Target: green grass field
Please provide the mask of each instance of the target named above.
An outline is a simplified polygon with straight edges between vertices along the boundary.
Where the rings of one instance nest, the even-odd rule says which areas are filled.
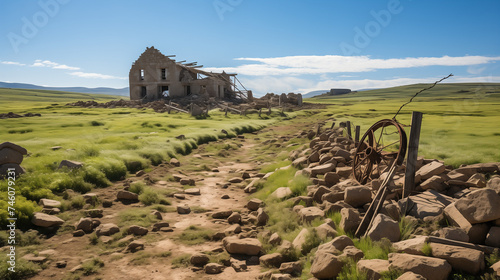
[[[337,122],[350,120],[354,125],[360,125],[362,133],[378,120],[393,117],[398,108],[419,90],[427,86],[423,84],[360,92],[341,96],[312,98],[305,101],[327,104],[327,109],[307,110],[287,113],[283,116],[277,111],[259,118],[256,112],[243,116],[230,114],[226,117],[223,112],[212,110],[208,119],[197,119],[185,114],[156,113],[150,109],[117,108],[113,109],[86,108],[66,106],[66,103],[81,100],[109,101],[118,98],[111,96],[34,90],[0,89],[0,113],[40,113],[42,117],[29,117],[0,120],[0,142],[9,141],[25,147],[29,153],[21,165],[28,171],[17,182],[16,206],[20,223],[28,221],[32,212],[38,210],[37,201],[42,198],[60,199],[67,188],[86,193],[95,187],[107,187],[111,182],[183,154],[187,154],[201,144],[242,133],[248,132],[285,121],[290,125],[298,122],[312,124],[332,117]],[[443,159],[447,164],[456,166],[480,162],[500,161],[500,84],[442,84],[418,96],[415,101],[405,107],[397,118],[401,123],[409,125],[412,110],[424,112],[419,154],[429,158]],[[56,169],[63,159],[79,161],[85,164],[84,170],[76,171]],[[0,200],[0,221],[2,225],[7,221],[6,200]],[[7,183],[0,180],[0,196],[6,197]],[[185,140],[175,139],[180,135],[185,135]],[[62,146],[60,150],[51,150],[55,146]],[[230,135],[222,134],[222,129],[228,131]]]
[[[31,113],[40,113],[42,117],[30,117],[6,119],[0,120],[1,127],[0,134],[1,142],[7,141],[15,143],[26,148],[29,154],[22,163],[27,172],[18,182],[17,206],[27,215],[20,214],[21,221],[28,218],[30,212],[37,208],[35,202],[44,197],[58,198],[67,188],[83,192],[89,191],[96,186],[105,187],[112,181],[118,180],[129,174],[181,155],[190,153],[198,145],[219,139],[257,130],[279,120],[295,116],[295,112],[284,116],[277,112],[260,117],[255,113],[244,116],[230,114],[226,116],[217,110],[210,111],[210,117],[206,119],[197,119],[186,114],[176,113],[156,113],[150,109],[139,109],[127,108],[105,109],[74,107],[64,105],[79,100],[94,100],[100,102],[105,102],[118,98],[111,96],[44,91],[0,89],[1,113],[13,112],[18,114]],[[84,170],[79,172],[57,169],[60,162],[65,159],[83,162],[85,166]],[[5,204],[1,206],[0,220],[4,222],[7,216]],[[7,188],[6,181],[0,181],[0,194],[4,195]],[[180,135],[185,135],[185,140],[175,139]],[[60,150],[51,150],[55,146],[62,146]],[[227,131],[227,135],[221,132],[222,128]],[[7,202],[3,199],[0,204]]]
[[[500,84],[440,84],[435,87],[418,95],[413,102],[404,107],[397,117],[398,121],[406,125],[410,125],[412,111],[419,111],[424,113],[421,132],[419,154],[429,158],[442,159],[447,164],[457,167],[461,164],[469,164],[481,162],[500,162]],[[331,104],[328,110],[337,121],[345,121],[349,120],[355,125],[361,125],[361,135],[374,123],[379,119],[392,118],[402,104],[408,101],[418,91],[429,86],[429,84],[417,84],[407,86],[365,91],[339,96],[323,96],[309,99],[305,101]],[[410,127],[406,127],[406,131],[409,136]]]

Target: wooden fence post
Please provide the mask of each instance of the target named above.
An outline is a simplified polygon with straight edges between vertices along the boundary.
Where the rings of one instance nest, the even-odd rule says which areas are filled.
[[[415,186],[415,179],[416,167],[418,152],[419,142],[423,113],[415,111],[412,114],[412,118],[411,129],[409,138],[408,153],[406,165],[405,180],[404,184],[403,197],[404,198],[409,196],[413,190]],[[406,210],[405,208],[403,214],[406,214]]]
[[[350,121],[347,121],[346,125],[347,127],[347,134],[350,139],[352,139],[351,123]]]
[[[360,126],[356,126],[355,129],[355,143],[357,144],[359,142],[360,136]]]
[[[333,129],[336,123],[334,121],[331,126],[331,129]]]

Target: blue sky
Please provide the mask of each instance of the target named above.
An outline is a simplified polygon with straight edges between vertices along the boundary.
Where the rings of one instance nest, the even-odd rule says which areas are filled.
[[[270,92],[307,92],[313,90],[348,87],[352,89],[375,88],[434,81],[451,73],[456,75],[447,82],[500,82],[500,1],[418,1],[414,0],[352,1],[317,0],[302,1],[292,0],[193,0],[173,1],[147,0],[139,1],[51,0],[29,1],[0,1],[0,81],[30,83],[49,86],[128,87],[128,73],[132,62],[149,46],[154,46],[167,55],[175,53],[177,60],[196,61],[207,70],[237,73],[245,86],[260,95]]]

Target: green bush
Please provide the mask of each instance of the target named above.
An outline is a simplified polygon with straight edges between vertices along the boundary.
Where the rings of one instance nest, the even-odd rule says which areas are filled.
[[[142,151],[141,153],[140,151],[140,156],[146,159],[150,160],[151,164],[155,166],[156,166],[162,163],[165,159],[164,155],[159,151]]]
[[[357,270],[356,263],[353,259],[349,258],[339,274],[336,279],[341,280],[355,280],[353,279],[360,280],[367,280],[368,278],[366,274]]]
[[[94,120],[93,122],[92,120],[90,124],[93,126],[102,126],[106,125],[102,122],[96,121]]]
[[[99,188],[103,188],[107,187],[111,185],[111,182],[106,178],[105,174],[94,167],[90,166],[91,167],[85,167],[85,168],[82,175],[84,181],[93,184],[97,187]]]
[[[309,234],[306,237],[306,239],[302,246],[301,250],[304,255],[306,255],[313,249],[319,246],[322,242],[321,238],[318,235],[316,229],[312,228],[314,229],[309,230]]]
[[[160,199],[160,196],[150,188],[146,188],[139,196],[139,201],[141,202],[145,205],[150,205],[159,203]]]
[[[97,273],[104,265],[104,262],[100,259],[95,257],[90,260],[83,263],[82,266],[83,270],[83,274],[87,276],[90,275]]]
[[[17,219],[17,223],[20,227],[20,225],[29,225],[34,212],[41,210],[41,207],[34,202],[27,199],[21,195],[16,195],[15,211],[15,215]],[[10,217],[8,210],[9,205],[7,200],[2,199],[0,202],[0,223],[3,227],[10,223],[6,220]],[[7,192],[0,192],[0,197],[7,197]]]
[[[425,243],[422,248],[421,250],[424,255],[427,256],[432,257],[432,248],[430,244],[429,243]]]
[[[146,185],[142,182],[133,182],[129,187],[128,191],[135,193],[139,195],[143,193],[146,188]]]
[[[96,162],[94,165],[97,169],[102,171],[109,180],[113,181],[117,181],[125,177],[127,173],[127,169],[123,161],[115,159],[107,159],[109,160],[104,160]]]
[[[7,262],[9,257],[5,254],[0,254],[0,279],[5,280],[13,280],[26,279],[35,275],[41,270],[40,267],[32,262],[27,261],[21,258],[16,258],[15,272],[12,272],[7,269],[11,266]]]
[[[86,193],[90,191],[93,187],[94,185],[90,183],[84,181],[84,179],[76,174],[70,174],[70,175],[57,180],[52,183],[51,188],[53,192],[61,193],[68,189],[71,189],[77,192],[82,193]]]
[[[82,195],[78,195],[71,198],[70,204],[73,209],[82,209],[85,204],[85,200]]]
[[[16,185],[21,195],[30,200],[37,201],[43,198],[50,198],[53,196],[52,192],[48,187],[52,182],[55,174],[41,173],[43,174],[25,173],[17,180]]]
[[[148,165],[148,164],[144,159],[140,158],[130,157],[125,157],[127,158],[122,158],[127,170],[131,173],[135,173],[140,170],[144,169],[149,166]]]

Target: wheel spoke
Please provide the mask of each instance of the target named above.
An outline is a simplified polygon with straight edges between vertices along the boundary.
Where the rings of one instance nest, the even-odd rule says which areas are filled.
[[[380,150],[376,150],[379,152],[380,152],[386,148],[400,142],[399,140],[398,140],[394,142],[385,146],[381,147]]]

